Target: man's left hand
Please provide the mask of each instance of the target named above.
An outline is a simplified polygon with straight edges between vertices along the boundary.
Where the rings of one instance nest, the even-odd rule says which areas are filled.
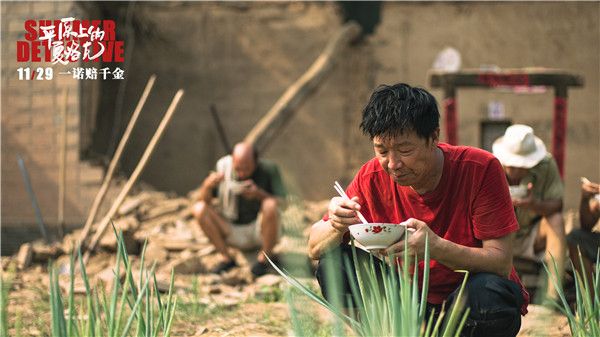
[[[437,241],[441,239],[438,235],[433,232],[425,222],[412,218],[411,218],[399,224],[402,226],[406,226],[406,231],[414,230],[415,231],[408,234],[407,251],[404,250],[405,244],[406,232],[403,237],[404,239],[399,241],[380,251],[381,255],[392,255],[400,259],[402,258],[404,254],[408,254],[412,257],[417,256],[419,260],[422,260],[424,256],[426,239],[428,237],[430,252]]]
[[[256,185],[253,180],[250,179],[243,181],[244,187],[241,193],[242,196],[247,199],[263,199],[265,195],[266,192]]]
[[[514,207],[520,207],[522,208],[534,210],[535,209],[537,205],[537,201],[534,197],[532,191],[533,186],[530,182],[527,187],[528,188],[527,193],[527,195],[523,198],[513,198],[512,201]]]

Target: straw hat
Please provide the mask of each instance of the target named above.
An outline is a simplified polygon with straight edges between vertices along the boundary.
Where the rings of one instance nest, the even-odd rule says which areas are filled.
[[[542,140],[535,136],[531,127],[524,125],[517,124],[511,126],[506,129],[505,134],[494,142],[492,147],[493,153],[499,160],[503,166],[517,167],[522,168],[531,168],[538,164],[546,155],[546,148]]]

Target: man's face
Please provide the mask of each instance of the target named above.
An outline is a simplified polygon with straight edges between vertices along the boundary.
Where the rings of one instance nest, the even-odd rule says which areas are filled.
[[[373,142],[375,154],[382,167],[394,180],[397,183],[404,186],[414,186],[422,183],[422,180],[436,163],[435,151],[437,143],[437,130],[434,134],[434,137],[428,139],[420,138],[414,131],[411,131],[391,137],[374,137]]]
[[[504,170],[507,177],[510,185],[515,185],[519,184],[522,179],[529,173],[529,169],[523,168],[518,167],[504,166]]]
[[[233,168],[239,181],[249,179],[252,175],[256,167],[254,160],[252,157],[245,156],[237,159],[234,155],[233,162]]]

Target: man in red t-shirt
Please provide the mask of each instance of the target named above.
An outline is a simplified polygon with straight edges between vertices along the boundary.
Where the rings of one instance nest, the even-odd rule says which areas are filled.
[[[349,238],[348,226],[359,223],[356,213],[359,209],[369,222],[400,223],[414,230],[408,238],[408,251],[404,251],[405,242],[401,239],[380,252],[385,255],[392,254],[401,258],[403,254],[417,255],[422,261],[425,247],[425,236],[429,238],[431,260],[428,299],[428,309],[435,308],[437,313],[442,302],[452,300],[464,275],[453,271],[459,269],[471,272],[466,285],[467,303],[471,310],[462,334],[470,336],[516,336],[520,327],[520,314],[526,314],[529,298],[512,265],[513,234],[519,227],[516,220],[502,166],[492,154],[475,148],[439,143],[439,114],[435,98],[427,91],[404,84],[398,84],[391,86],[381,86],[375,90],[363,112],[361,130],[373,140],[375,157],[362,166],[347,189],[351,201],[336,197],[331,199],[328,212],[323,219],[312,226],[309,237],[309,256],[321,260],[316,274],[324,296],[328,298],[324,262],[332,251],[340,251],[351,256],[347,243]],[[349,292],[349,282],[346,278],[342,283],[345,292]],[[340,273],[336,270],[336,274],[346,276],[345,270]],[[418,269],[422,274],[422,262]]]

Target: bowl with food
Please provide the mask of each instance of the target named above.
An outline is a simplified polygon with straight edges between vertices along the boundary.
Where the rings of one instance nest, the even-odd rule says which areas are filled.
[[[509,192],[512,198],[521,199],[527,196],[528,190],[527,186],[525,185],[512,185],[510,186],[509,187]]]
[[[235,194],[240,194],[245,190],[247,185],[247,181],[242,181],[232,180],[228,182],[228,188]]]
[[[383,249],[400,240],[404,234],[406,229],[404,225],[388,223],[362,223],[349,226],[349,229],[352,237],[368,250]]]

